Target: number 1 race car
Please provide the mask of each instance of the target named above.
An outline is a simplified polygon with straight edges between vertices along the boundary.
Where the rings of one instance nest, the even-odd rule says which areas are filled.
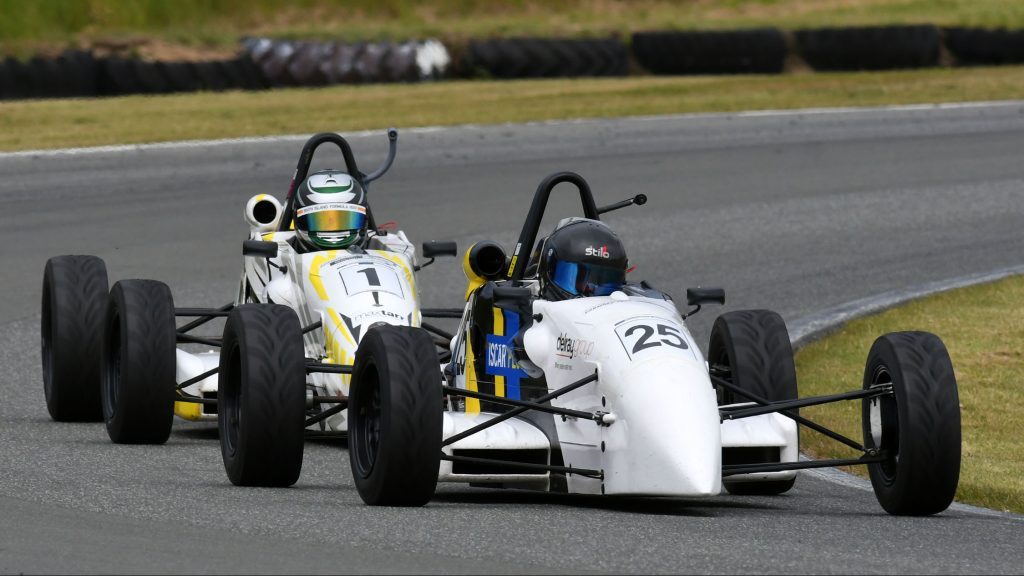
[[[268,194],[251,197],[243,213],[251,234],[243,244],[244,268],[234,302],[218,308],[176,308],[168,285],[154,280],[120,280],[109,291],[105,263],[95,256],[60,256],[49,259],[45,268],[42,301],[42,359],[47,406],[54,420],[104,420],[111,440],[117,443],[163,443],[169,438],[174,414],[190,421],[218,420],[224,461],[231,481],[241,484],[290,485],[300,473],[305,430],[340,433],[347,429],[346,404],[350,368],[359,342],[370,327],[382,324],[421,326],[423,316],[414,275],[418,268],[414,248],[403,232],[378,227],[364,197],[369,185],[387,171],[395,157],[398,132],[391,128],[386,163],[369,175],[359,171],[347,140],[333,132],[314,135],[304,146],[284,205]],[[339,147],[346,168],[308,174],[315,150],[326,142]],[[227,317],[222,338],[195,335],[194,330],[218,317]],[[424,258],[456,254],[454,242],[423,244]],[[300,185],[317,203],[301,206]],[[355,227],[355,235],[327,231],[332,227]],[[176,326],[176,317],[192,317],[192,321]],[[265,458],[268,453],[282,456],[276,461]],[[351,216],[352,224],[337,222]]]
[[[668,295],[643,282],[625,282],[626,257],[621,243],[600,220],[600,213],[647,201],[643,194],[599,209],[584,178],[572,172],[549,175],[539,186],[511,258],[494,242],[475,243],[466,253],[464,265],[469,281],[461,323],[450,344],[451,358],[440,371],[430,338],[422,328],[395,326],[371,327],[356,352],[348,407],[350,463],[359,495],[370,505],[422,505],[432,498],[438,481],[590,494],[696,497],[718,495],[722,489],[739,494],[778,494],[792,488],[799,468],[867,464],[877,499],[889,513],[921,515],[940,512],[950,505],[957,485],[960,456],[960,424],[956,382],[947,351],[938,336],[920,332],[889,333],[877,339],[869,354],[862,390],[798,400],[792,349],[784,320],[773,311],[752,310],[723,313],[714,322],[706,359],[688,330],[684,320],[708,304],[724,304],[723,290],[688,289],[688,310],[680,311]],[[799,408],[857,398],[863,403],[863,443],[801,417]],[[572,184],[579,192],[584,217],[563,219],[548,238],[536,239],[551,191],[560,183]],[[828,436],[861,453],[858,458],[801,462],[798,451],[798,424]]]

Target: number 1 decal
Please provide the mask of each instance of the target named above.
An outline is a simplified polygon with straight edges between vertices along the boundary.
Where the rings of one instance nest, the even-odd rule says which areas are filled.
[[[377,271],[373,267],[369,267],[357,271],[357,273],[364,274],[366,277],[367,283],[371,286],[377,287],[381,285]]]

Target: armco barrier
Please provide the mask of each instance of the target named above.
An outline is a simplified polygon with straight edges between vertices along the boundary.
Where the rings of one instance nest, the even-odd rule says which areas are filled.
[[[465,77],[486,76],[505,79],[518,78],[529,78],[607,76],[623,76],[629,73],[628,50],[618,39],[563,39],[541,38],[509,38],[469,42],[460,67],[460,75]]]
[[[634,33],[631,42],[632,52],[638,64],[650,72],[663,75],[690,74],[780,73],[783,69],[787,53],[787,46],[783,34],[774,27],[748,30],[726,31],[655,31]]]
[[[958,65],[991,65],[1024,63],[1024,30],[987,29],[969,28],[948,28],[944,30],[946,47],[955,58]]]
[[[833,70],[838,71],[899,69],[938,66],[940,54],[940,36],[938,28],[932,25],[916,25],[912,26],[895,26],[840,28],[826,28],[799,30],[795,32],[798,54],[815,70]]]

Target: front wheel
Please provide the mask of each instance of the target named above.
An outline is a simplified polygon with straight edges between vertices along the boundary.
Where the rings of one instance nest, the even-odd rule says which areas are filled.
[[[176,331],[173,299],[169,287],[161,282],[150,280],[123,280],[116,283],[111,290],[107,306],[105,328],[103,334],[102,393],[103,412],[109,437],[116,444],[161,444],[167,441],[172,427],[176,369]]]
[[[101,421],[103,417],[101,398],[101,360],[100,345],[108,293],[108,278],[104,261],[96,256],[70,255],[50,258],[45,265],[42,291],[41,314],[41,354],[46,406],[54,421]]]
[[[797,398],[797,382],[792,348],[787,328],[780,314],[767,310],[745,310],[722,314],[715,320],[710,339],[708,357],[709,364],[728,370],[731,383],[740,389],[767,401],[793,400]],[[795,473],[788,478],[775,480],[751,480],[723,478],[723,485],[729,493],[740,495],[774,495],[783,493],[792,488],[795,482]],[[733,455],[723,450],[723,462],[739,464],[767,463],[763,455],[741,455],[742,460],[733,460]],[[720,387],[717,391],[720,405],[751,401],[747,398]]]
[[[961,428],[957,385],[950,357],[941,339],[928,332],[898,332],[883,335],[875,341],[869,353],[864,374],[864,388],[891,387],[892,393],[863,400],[862,416],[865,445],[869,450],[878,450],[888,457],[884,460],[867,466],[876,498],[886,511],[895,515],[929,515],[943,511],[952,503],[958,483],[961,454]]]
[[[299,479],[303,460],[306,394],[305,389],[306,374],[302,332],[298,318],[293,310],[285,306],[273,304],[244,304],[231,311],[225,326],[219,367],[218,388],[218,421],[221,452],[227,474],[232,484],[244,486],[288,487]]]
[[[367,331],[356,352],[349,402],[349,446],[350,462],[357,489],[364,502],[371,505],[422,506],[433,497],[438,477],[443,429],[441,374],[434,342],[426,330],[410,327],[380,326]]]

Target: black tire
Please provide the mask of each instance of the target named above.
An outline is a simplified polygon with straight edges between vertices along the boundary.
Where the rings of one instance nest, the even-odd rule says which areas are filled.
[[[957,384],[949,355],[941,339],[928,332],[900,332],[882,335],[874,343],[869,353],[864,376],[864,388],[891,383],[894,394],[863,402],[863,428],[866,448],[888,451],[890,458],[880,463],[869,464],[868,469],[875,495],[884,509],[893,515],[928,515],[942,512],[952,503],[958,483],[961,455],[961,429]],[[872,422],[877,424],[880,432],[878,439],[872,432]],[[872,419],[872,404],[878,407]]]
[[[123,280],[114,284],[109,295],[103,341],[102,386],[103,413],[108,435],[115,444],[164,444],[171,433],[176,381],[176,332],[173,300],[169,287],[161,282],[150,280]]]
[[[368,331],[361,341],[356,354],[349,400],[349,450],[352,473],[360,496],[368,505],[405,506],[422,506],[434,495],[439,471],[443,420],[441,378],[435,345],[426,330],[411,327],[379,326]]]
[[[631,50],[638,64],[653,74],[666,75],[700,74],[779,73],[783,71],[787,50],[786,40],[781,31],[772,28],[723,31],[663,31],[637,32],[632,35]]]
[[[288,487],[299,479],[303,460],[306,392],[305,356],[301,329],[298,318],[293,310],[285,306],[273,304],[244,304],[233,309],[225,325],[220,362],[218,392],[218,417],[221,451],[227,475],[233,484],[242,486]]]
[[[941,46],[940,31],[933,25],[896,25],[888,26],[825,28],[799,30],[795,32],[796,46],[801,57],[815,70],[879,70],[931,67],[939,65]]]
[[[42,293],[41,315],[42,367],[46,404],[52,419],[56,421],[102,421],[103,415],[101,401],[101,342],[108,288],[108,279],[104,262],[98,256],[75,256],[50,257],[45,266]]]
[[[730,380],[736,386],[764,400],[772,401],[796,399],[798,392],[793,353],[788,331],[784,321],[779,314],[768,310],[748,310],[725,313],[719,316],[713,325],[708,352],[708,364],[727,368],[730,372]],[[740,495],[772,495],[784,493],[793,487],[796,477],[787,480],[769,481],[746,481],[723,479],[723,485],[730,493]],[[751,401],[719,387],[717,391],[720,405]]]

